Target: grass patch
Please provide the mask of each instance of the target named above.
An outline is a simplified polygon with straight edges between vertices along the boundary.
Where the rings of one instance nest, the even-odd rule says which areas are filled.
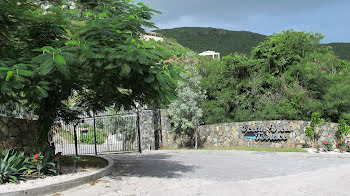
[[[78,168],[79,167],[85,169],[91,168],[95,168],[97,169],[106,167],[108,165],[108,161],[102,158],[98,157],[85,155],[81,155],[79,161],[78,159],[76,163]],[[61,156],[60,163],[63,166],[74,166],[74,161],[76,160],[72,157],[74,156]]]
[[[232,150],[251,151],[255,151],[274,152],[307,152],[307,150],[300,148],[283,147],[283,148],[265,147],[247,146],[234,146],[230,147],[224,146],[213,146],[209,147],[205,147],[197,149],[199,150]],[[196,150],[193,148],[178,148],[174,149],[163,149],[166,150],[187,150],[191,149],[192,150]]]

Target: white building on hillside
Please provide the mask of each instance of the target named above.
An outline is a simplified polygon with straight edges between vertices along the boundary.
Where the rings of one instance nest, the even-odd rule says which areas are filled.
[[[220,53],[213,51],[205,51],[201,53],[198,55],[203,56],[210,56],[214,59],[220,60]]]
[[[164,39],[162,36],[154,32],[146,32],[145,34],[141,35],[141,37],[143,40],[150,41],[148,40],[152,39],[156,41],[163,41]]]

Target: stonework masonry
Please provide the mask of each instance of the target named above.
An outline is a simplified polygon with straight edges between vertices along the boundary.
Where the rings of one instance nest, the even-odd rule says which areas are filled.
[[[142,150],[154,150],[155,148],[154,126],[153,121],[153,112],[150,110],[144,110],[140,112],[140,120],[141,142],[141,146]]]
[[[311,141],[305,136],[305,127],[310,125],[310,121],[280,120],[272,120],[268,121],[259,121],[241,122],[221,124],[207,125],[199,126],[199,136],[200,140],[199,143],[202,147],[217,146],[250,146],[273,147],[299,147],[299,148],[311,146]],[[171,130],[170,124],[166,113],[163,109],[162,114],[162,142],[161,144],[163,148],[168,149],[183,147],[183,139],[175,136]],[[338,123],[322,123],[317,130],[319,136],[318,143],[320,146],[324,142],[331,142],[334,144],[336,141],[335,134],[338,129]],[[263,133],[263,137],[260,133]]]
[[[17,148],[17,149],[25,152],[28,153],[30,152],[30,148],[33,146],[34,142],[35,126],[35,122],[30,120],[12,118],[0,117],[0,151],[1,153],[4,148]]]
[[[305,127],[309,126],[310,122],[306,121],[284,120],[272,120],[268,121],[261,121],[239,122],[222,124],[206,125],[199,126],[199,145],[203,147],[216,146],[251,146],[274,147],[307,147],[311,146],[311,141],[305,136]],[[5,148],[13,148],[15,147],[28,153],[33,146],[34,142],[35,122],[30,120],[19,119],[0,117],[0,152]],[[160,120],[161,126],[159,147],[165,149],[173,149],[185,146],[189,138],[175,135],[171,128],[171,125],[166,110],[161,110]],[[140,112],[140,116],[141,146],[142,150],[154,150],[156,146],[155,141],[155,134],[153,114],[151,110],[145,110]],[[318,144],[322,146],[322,142],[336,142],[335,134],[338,129],[338,123],[322,123],[317,130],[319,135]],[[136,148],[137,145],[137,138],[134,144]]]

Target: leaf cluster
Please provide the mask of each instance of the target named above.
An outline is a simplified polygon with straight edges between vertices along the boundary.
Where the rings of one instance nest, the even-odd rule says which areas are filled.
[[[166,49],[161,51],[140,39],[145,27],[153,28],[154,24],[149,21],[154,13],[159,13],[140,2],[136,5],[127,1],[114,1],[110,0],[96,1],[75,1],[76,6],[73,10],[71,1],[44,1],[38,2],[21,0],[13,1],[1,0],[1,9],[8,15],[1,17],[6,19],[0,21],[0,26],[8,30],[1,33],[1,40],[11,40],[10,44],[0,45],[0,99],[2,104],[12,101],[30,108],[38,116],[37,137],[38,145],[43,143],[55,119],[61,118],[68,122],[77,119],[77,114],[84,111],[92,111],[97,112],[111,106],[118,108],[122,106],[127,109],[137,104],[151,104],[157,102],[168,102],[176,96],[174,91],[181,69],[169,64],[165,65],[162,61],[166,59],[167,55]],[[73,100],[75,107],[71,107],[69,100]],[[7,21],[6,16],[11,16],[11,20]],[[41,3],[49,6],[40,6]],[[25,17],[21,16],[22,12]]]
[[[314,111],[318,111],[326,120],[336,122],[340,117],[350,121],[350,106],[349,97],[350,65],[348,61],[338,59],[329,48],[320,45],[320,40],[324,37],[316,33],[297,32],[289,30],[268,37],[268,39],[252,49],[251,56],[237,53],[223,57],[221,61],[218,61],[203,57],[196,66],[202,76],[201,85],[206,92],[207,99],[203,104],[205,123],[218,123],[236,121],[265,120],[285,119],[292,120],[308,120]]]
[[[14,183],[24,179],[22,175],[28,168],[27,169],[27,165],[29,162],[29,158],[24,156],[24,152],[17,153],[14,149],[10,150],[6,149],[0,154],[0,184],[2,184],[8,182],[12,182]]]

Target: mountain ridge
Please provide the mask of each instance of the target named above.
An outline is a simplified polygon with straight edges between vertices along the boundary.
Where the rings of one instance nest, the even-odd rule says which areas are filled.
[[[221,53],[222,56],[237,52],[242,53],[249,55],[252,48],[258,45],[259,42],[266,40],[268,36],[261,34],[248,31],[235,31],[223,29],[214,28],[210,27],[176,27],[178,28],[167,29],[163,29],[155,30],[154,32],[161,34],[166,37],[176,39],[178,43],[196,52],[202,52],[208,50],[213,50]],[[330,43],[326,43],[321,45],[331,46],[338,57],[342,59],[350,60],[350,43],[344,42],[332,42]]]

